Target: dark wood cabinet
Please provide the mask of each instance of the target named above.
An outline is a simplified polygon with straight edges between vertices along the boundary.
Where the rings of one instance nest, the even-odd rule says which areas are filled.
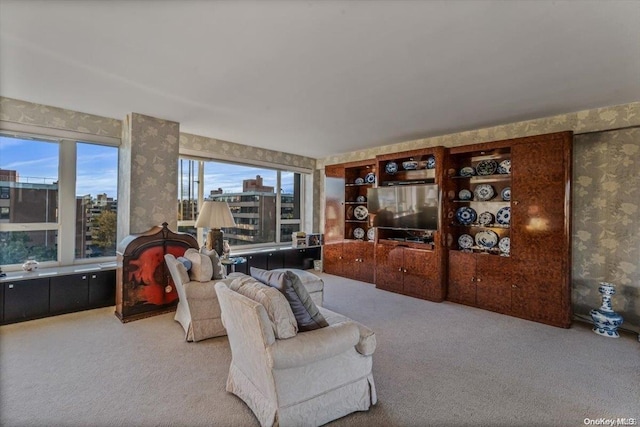
[[[320,247],[310,247],[308,248],[294,248],[283,251],[284,259],[283,263],[285,268],[291,268],[307,270],[314,268],[313,261],[321,259],[321,251]]]
[[[37,279],[14,281],[9,281],[4,283],[4,322],[8,323],[38,318],[49,315],[49,278],[39,278]]]
[[[447,160],[448,178],[445,184],[444,208],[447,219],[445,228],[448,253],[448,280],[447,299],[453,301],[560,327],[569,327],[571,322],[570,273],[570,186],[572,132],[559,133],[451,148]],[[463,205],[482,211],[507,209],[511,217],[507,223],[479,223],[476,219],[463,225],[456,214]],[[487,160],[510,161],[510,171],[502,174],[464,177],[459,173],[464,166],[476,166]],[[499,240],[509,239],[508,251],[478,243],[478,233],[491,229]],[[495,196],[486,200],[478,200],[476,189],[481,185],[491,185]],[[473,194],[471,199],[462,200],[459,192],[468,188]],[[462,235],[469,235],[474,242],[471,246],[463,247]],[[505,189],[510,189],[511,197],[506,199],[500,196]]]
[[[481,253],[453,251],[449,252],[448,289],[447,299],[459,303],[476,306],[501,313],[510,313],[512,296],[511,266],[510,257],[499,257]]]
[[[375,272],[374,265],[374,243],[354,240],[346,240],[343,245],[343,276],[356,280],[370,283],[374,283],[374,276]]]
[[[343,251],[343,245],[342,241],[338,241],[340,242],[325,243],[323,250],[323,269],[325,273],[341,276],[343,276],[344,272]]]
[[[82,274],[57,276],[50,278],[50,302],[49,309],[52,314],[59,314],[69,312],[77,311],[87,307],[89,300],[89,275],[86,273]]]
[[[116,283],[116,270],[106,270],[108,271],[90,272],[89,275],[89,297],[88,304],[90,308],[106,307],[115,305]]]
[[[376,257],[375,268],[376,273],[375,282],[378,288],[434,301],[443,301],[445,296],[444,283],[441,277],[442,270],[437,254],[433,251],[385,243],[376,244]]]

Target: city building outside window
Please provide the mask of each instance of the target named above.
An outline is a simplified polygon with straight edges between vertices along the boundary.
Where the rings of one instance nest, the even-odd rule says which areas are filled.
[[[261,167],[220,162],[181,158],[179,162],[179,179],[178,222],[179,230],[200,236],[201,243],[207,230],[196,230],[194,226],[197,218],[198,208],[205,200],[223,201],[228,203],[237,227],[223,229],[231,247],[235,248],[286,243],[291,242],[293,232],[300,231],[302,218],[301,205],[303,190],[301,174],[296,172],[283,171]]]
[[[12,268],[29,259],[34,259],[40,263],[55,265],[71,264],[77,259],[115,256],[115,220],[117,183],[117,146],[104,146],[71,140],[17,135],[0,134],[0,266]]]

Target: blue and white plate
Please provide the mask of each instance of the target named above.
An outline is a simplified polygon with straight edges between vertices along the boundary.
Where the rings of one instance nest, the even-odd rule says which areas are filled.
[[[504,207],[499,210],[498,211],[496,217],[496,221],[498,224],[505,225],[509,225],[510,223],[510,207]]]
[[[375,240],[375,228],[369,228],[367,232],[367,238],[370,242],[371,241]]]
[[[493,187],[489,184],[481,184],[477,185],[474,191],[475,200],[480,201],[487,201],[492,199],[495,195],[495,191]]]
[[[353,230],[353,234],[354,238],[359,239],[363,239],[365,235],[365,233],[363,229],[359,227]]]
[[[458,239],[458,244],[461,249],[470,249],[472,248],[474,244],[474,240],[472,236],[468,234],[462,234]]]
[[[510,187],[506,187],[502,190],[501,195],[502,199],[505,201],[510,201],[511,199],[511,191]]]
[[[477,175],[482,176],[492,175],[497,171],[498,165],[496,161],[491,159],[487,159],[489,160],[484,160],[478,163],[476,167],[476,171]]]
[[[390,162],[388,162],[385,166],[385,170],[388,174],[393,175],[398,172],[398,164],[392,161]]]
[[[497,173],[502,174],[510,174],[511,172],[511,161],[508,159],[500,162],[497,169]]]
[[[366,197],[362,195],[361,195],[356,198],[356,202],[366,202]]]
[[[364,179],[360,177],[355,180],[355,184],[360,185],[365,183]]]
[[[363,220],[367,218],[369,213],[368,214],[368,210],[364,205],[360,205],[355,207],[354,211],[354,215],[357,220]]]
[[[477,233],[475,237],[475,241],[477,245],[483,248],[487,249],[491,249],[497,245],[499,240],[499,236],[494,231],[490,230],[485,230]]]
[[[504,237],[499,241],[498,246],[500,250],[503,254],[509,254],[510,252],[510,238],[508,237]]]
[[[428,157],[426,165],[426,169],[434,169],[436,165],[436,160],[434,156],[432,155]]]
[[[462,189],[458,194],[458,196],[460,200],[470,200],[472,199],[472,195],[471,191],[467,189]]]
[[[459,223],[463,225],[469,225],[473,223],[476,219],[477,215],[476,211],[472,208],[464,206],[456,210],[456,217]]]
[[[470,166],[468,166],[460,169],[460,176],[465,177],[470,177],[476,175],[476,172],[474,168]]]
[[[478,216],[478,222],[479,224],[484,226],[488,226],[494,222],[494,215],[490,212],[487,211],[482,213]]]
[[[375,183],[375,174],[372,172],[371,172],[366,175],[364,180],[365,180],[366,183],[370,183],[371,184]]]

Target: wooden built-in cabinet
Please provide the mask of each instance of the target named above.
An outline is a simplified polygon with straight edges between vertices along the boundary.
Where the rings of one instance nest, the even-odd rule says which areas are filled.
[[[570,248],[570,192],[572,131],[448,148],[439,147],[381,155],[370,161],[326,166],[325,241],[323,263],[325,272],[375,283],[378,288],[434,301],[447,300],[560,327],[569,327],[571,323]],[[440,192],[440,212],[437,230],[410,230],[376,227],[372,258],[369,247],[371,239],[354,237],[354,229],[360,227],[366,231],[376,225],[375,212],[370,212],[367,221],[353,221],[351,210],[360,203],[355,198],[366,194],[366,188],[436,183]],[[356,183],[355,179],[371,172],[375,173],[375,182]],[[417,162],[417,167],[403,168],[403,162]],[[458,212],[473,213],[470,217],[464,217]],[[470,169],[475,173],[464,175]]]
[[[446,244],[448,251],[448,300],[561,327],[568,327],[571,323],[570,270],[570,185],[572,132],[552,134],[458,147],[450,149],[446,161],[447,175],[444,185],[444,200]],[[478,168],[492,160],[501,165],[508,165],[511,169],[483,175],[460,176],[464,167]],[[471,208],[477,217],[471,221],[464,221],[459,215],[460,210]],[[492,187],[494,196],[487,198],[477,191],[480,185]],[[488,231],[498,238],[495,246],[480,237]],[[491,221],[480,221],[480,214],[488,211],[495,218]],[[474,195],[470,200],[460,197],[461,191],[467,189]],[[470,236],[473,242],[471,246],[465,243],[465,236]],[[511,197],[502,197],[508,188]]]
[[[376,247],[376,260],[375,264],[376,278],[375,284],[378,288],[434,301],[442,301],[445,295],[444,282],[442,277],[442,268],[439,254],[432,250],[426,250],[393,243],[378,243]]]
[[[323,270],[328,273],[342,276],[370,283],[374,282],[374,240],[372,234],[372,227],[369,215],[362,215],[363,210],[367,205],[366,198],[368,189],[375,185],[376,171],[374,159],[344,164],[325,167],[325,227],[323,253]]]

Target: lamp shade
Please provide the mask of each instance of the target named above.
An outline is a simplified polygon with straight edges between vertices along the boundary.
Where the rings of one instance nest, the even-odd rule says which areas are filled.
[[[213,228],[217,229],[236,226],[234,219],[226,202],[210,201],[205,201],[199,213],[195,226],[199,228]]]

